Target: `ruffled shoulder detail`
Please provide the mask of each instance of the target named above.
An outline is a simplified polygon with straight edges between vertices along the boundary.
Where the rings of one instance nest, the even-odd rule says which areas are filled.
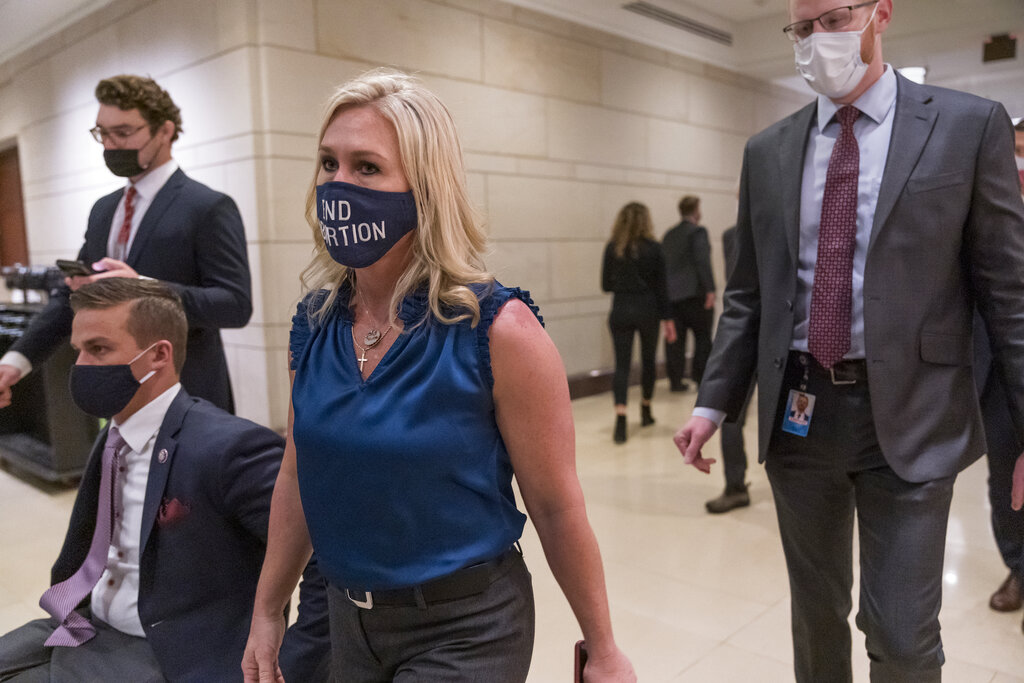
[[[518,287],[505,287],[496,280],[489,284],[477,285],[469,285],[477,295],[480,302],[480,321],[476,329],[477,349],[483,375],[489,387],[493,389],[494,381],[491,365],[491,358],[489,344],[489,329],[497,313],[503,305],[512,299],[518,299],[527,305],[540,323],[544,325],[543,317],[539,312],[539,308],[532,299],[529,292]]]
[[[301,301],[297,304],[296,311],[292,318],[292,325],[289,337],[289,366],[290,370],[296,370],[298,362],[314,330],[321,324],[315,314],[329,295],[329,290],[321,289],[306,294]],[[349,290],[346,284],[339,292],[338,296],[333,303],[328,316],[338,315],[344,319],[351,319],[351,313],[348,307]]]

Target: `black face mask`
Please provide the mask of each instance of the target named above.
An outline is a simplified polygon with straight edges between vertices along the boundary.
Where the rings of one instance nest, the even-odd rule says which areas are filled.
[[[151,136],[150,140],[145,143],[138,149],[104,149],[104,160],[109,170],[115,175],[121,177],[135,177],[145,172],[150,166],[152,161],[144,167],[139,164],[139,152],[157,137]]]
[[[121,412],[130,402],[143,382],[150,378],[155,371],[147,374],[140,380],[136,380],[131,371],[131,364],[155,345],[155,343],[140,353],[127,364],[107,365],[72,365],[68,386],[74,403],[84,412],[95,417],[110,418]]]
[[[135,177],[145,172],[148,167],[144,168],[139,164],[138,157],[140,149],[104,149],[104,160],[109,170],[115,175],[121,177]]]

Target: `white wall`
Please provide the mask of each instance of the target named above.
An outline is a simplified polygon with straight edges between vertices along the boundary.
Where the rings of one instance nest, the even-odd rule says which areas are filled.
[[[363,70],[384,64],[416,72],[450,107],[464,143],[470,191],[485,218],[493,245],[488,264],[502,281],[532,290],[571,375],[613,365],[605,320],[610,300],[599,289],[600,256],[616,211],[629,200],[648,203],[660,234],[677,220],[675,205],[683,193],[700,194],[705,222],[712,231],[715,269],[721,283],[720,232],[734,221],[736,185],[744,139],[809,99],[704,64],[494,0],[230,0],[115,0],[111,5],[0,68],[0,141],[16,139],[22,157],[30,251],[34,262],[49,262],[78,250],[91,202],[120,183],[104,170],[99,146],[86,134],[96,112],[91,90],[100,78],[122,72],[150,74],[169,90],[182,110],[185,132],[173,151],[187,173],[236,198],[245,221],[254,278],[255,314],[247,329],[224,332],[240,414],[279,428],[285,423],[287,400],[286,350],[289,321],[300,293],[298,275],[310,255],[311,236],[302,216],[303,196],[312,174],[320,105],[333,87]]]

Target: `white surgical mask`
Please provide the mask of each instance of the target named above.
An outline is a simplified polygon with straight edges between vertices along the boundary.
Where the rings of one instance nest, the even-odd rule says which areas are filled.
[[[814,91],[833,99],[842,98],[854,90],[863,78],[868,66],[861,58],[861,36],[873,20],[877,7],[876,3],[869,20],[863,29],[856,31],[832,32],[815,32],[793,44],[796,68]]]

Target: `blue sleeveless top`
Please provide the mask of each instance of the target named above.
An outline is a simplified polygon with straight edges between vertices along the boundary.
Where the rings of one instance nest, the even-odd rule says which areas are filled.
[[[517,509],[511,484],[512,466],[496,422],[487,331],[500,307],[513,297],[522,300],[541,319],[527,291],[496,284],[472,287],[480,300],[481,318],[475,330],[467,320],[447,326],[431,316],[425,289],[405,298],[398,316],[406,326],[366,381],[362,379],[352,341],[352,316],[348,306],[350,288],[343,286],[323,323],[309,320],[308,303],[327,292],[310,293],[298,306],[290,335],[291,367],[295,374],[292,396],[300,498],[321,572],[337,587],[371,591],[415,585],[498,555],[520,538],[526,517]]]

